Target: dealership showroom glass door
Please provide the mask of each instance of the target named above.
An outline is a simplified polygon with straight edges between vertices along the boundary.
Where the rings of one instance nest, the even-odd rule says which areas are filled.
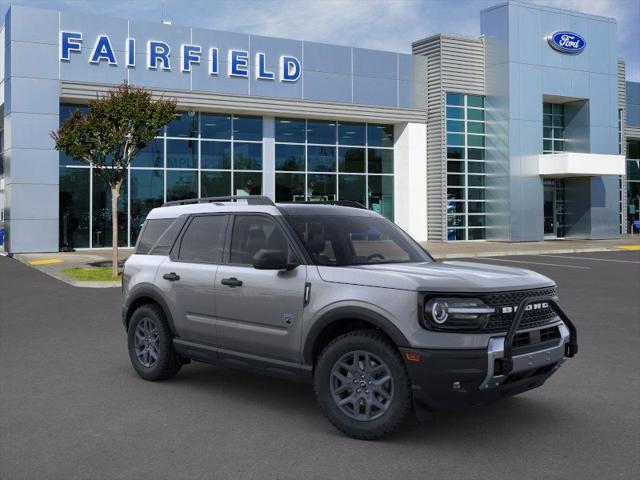
[[[545,239],[558,238],[563,238],[566,233],[566,210],[565,187],[565,183],[563,179],[552,179],[543,179],[544,187],[544,235]]]

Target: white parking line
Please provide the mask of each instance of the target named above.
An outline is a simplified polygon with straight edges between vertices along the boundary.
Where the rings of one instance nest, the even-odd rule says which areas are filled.
[[[559,267],[579,269],[591,269],[591,267],[580,266],[559,264],[545,263],[540,262],[524,261],[501,259],[490,257],[485,257],[486,261],[492,262],[493,261],[528,264],[535,265],[539,265]],[[479,260],[478,258],[474,260]]]
[[[607,259],[588,257],[577,257],[558,255],[551,255],[545,254],[540,256],[544,257],[557,258],[562,258],[582,260],[603,261],[608,262],[625,263],[640,264],[640,261],[622,260],[611,259]]]

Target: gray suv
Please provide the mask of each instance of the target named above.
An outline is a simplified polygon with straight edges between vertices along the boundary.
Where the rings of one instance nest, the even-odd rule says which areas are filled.
[[[123,319],[131,362],[141,378],[153,381],[172,378],[184,364],[195,361],[255,371],[283,378],[313,383],[319,405],[330,422],[347,435],[361,439],[379,439],[395,430],[414,409],[419,418],[429,417],[433,412],[486,403],[539,387],[577,350],[575,327],[557,304],[556,284],[545,276],[526,270],[466,262],[438,262],[396,225],[376,213],[354,205],[318,204],[275,204],[265,196],[208,198],[171,202],[149,212],[133,255],[125,262]]]

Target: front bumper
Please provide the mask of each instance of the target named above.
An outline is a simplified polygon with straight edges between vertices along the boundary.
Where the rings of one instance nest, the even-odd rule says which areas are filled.
[[[569,343],[570,333],[564,323],[559,323],[560,337],[552,345],[548,344],[539,350],[531,351],[515,350],[512,357],[513,367],[510,373],[505,374],[503,365],[505,336],[491,338],[487,349],[434,349],[426,350],[407,348],[401,350],[411,380],[414,400],[418,409],[427,412],[451,410],[488,403],[535,388],[543,384],[566,360],[566,347]],[[406,358],[420,358],[420,361],[411,361]]]

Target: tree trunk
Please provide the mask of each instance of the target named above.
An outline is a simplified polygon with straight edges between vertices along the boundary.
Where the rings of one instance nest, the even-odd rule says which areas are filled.
[[[111,194],[112,200],[111,204],[112,226],[112,277],[117,280],[118,274],[118,201],[122,182],[119,182],[111,186]]]

